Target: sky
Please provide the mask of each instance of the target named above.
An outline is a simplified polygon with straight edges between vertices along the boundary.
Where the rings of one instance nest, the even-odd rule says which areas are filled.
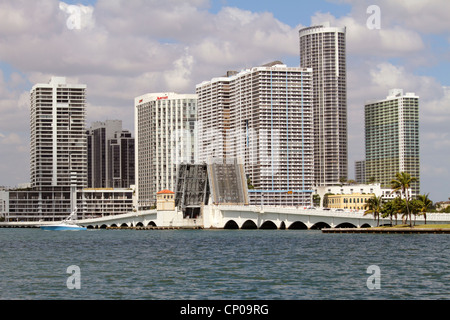
[[[279,60],[292,67],[300,65],[298,31],[304,27],[328,21],[334,26],[346,26],[349,166],[349,179],[354,179],[354,162],[364,159],[364,104],[368,101],[384,99],[390,89],[399,88],[420,96],[420,120],[421,194],[428,194],[433,201],[449,200],[450,190],[450,0],[334,0],[304,1],[294,0],[99,0],[95,1],[17,0],[0,0],[0,185],[13,186],[29,182],[29,108],[29,91],[35,83],[47,83],[52,76],[66,76],[69,82],[87,84],[87,127],[93,122],[118,119],[123,121],[123,128],[134,132],[134,97],[153,92],[195,93],[195,85],[211,78],[224,75],[228,70],[240,70]]]

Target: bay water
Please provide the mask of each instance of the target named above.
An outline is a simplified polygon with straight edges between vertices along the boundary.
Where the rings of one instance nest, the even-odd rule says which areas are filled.
[[[91,300],[212,300],[269,300],[402,300],[406,299],[435,300],[447,300],[450,296],[449,248],[450,237],[446,234],[325,234],[318,230],[103,230],[71,231],[44,231],[39,229],[3,228],[0,232],[0,299],[5,300]]]

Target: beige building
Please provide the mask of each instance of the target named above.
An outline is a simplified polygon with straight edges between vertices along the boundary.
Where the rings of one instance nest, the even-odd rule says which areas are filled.
[[[359,210],[365,210],[365,204],[368,198],[372,198],[375,194],[368,194],[355,193],[351,194],[345,194],[329,195],[327,196],[328,200],[328,208],[342,209]]]
[[[157,211],[174,211],[175,209],[175,193],[169,190],[163,190],[158,192],[156,196],[157,200]]]

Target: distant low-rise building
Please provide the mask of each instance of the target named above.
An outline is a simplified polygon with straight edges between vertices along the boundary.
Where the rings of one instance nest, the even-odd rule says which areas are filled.
[[[355,193],[353,194],[347,194],[327,195],[327,204],[328,208],[342,209],[357,210],[365,210],[365,205],[368,199],[372,198],[375,194],[367,194]]]
[[[93,189],[88,188],[82,189],[77,189],[69,187],[62,187],[55,186],[49,187],[22,189],[16,189],[0,191],[0,215],[8,222],[16,222],[59,221],[67,218],[75,207],[77,210],[77,218],[81,219],[112,215],[123,214],[133,211],[135,206],[133,197],[134,193],[134,188],[120,189],[107,188]]]
[[[330,199],[331,196],[336,195],[357,195],[359,194],[364,196],[364,198],[369,194],[369,198],[375,196],[379,197],[380,195],[385,200],[393,199],[399,195],[397,192],[393,193],[391,188],[384,188],[378,183],[374,184],[351,184],[347,185],[327,186],[316,187],[314,190],[314,195],[318,195],[320,198],[320,207],[330,207],[326,199]],[[356,200],[357,196],[354,197]],[[346,207],[350,208],[349,206]]]

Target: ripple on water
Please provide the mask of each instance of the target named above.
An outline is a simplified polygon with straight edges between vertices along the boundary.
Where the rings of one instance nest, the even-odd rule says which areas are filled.
[[[252,230],[140,231],[127,230],[122,232],[100,230],[85,232],[45,232],[33,229],[0,229],[0,293],[1,299],[274,299],[449,299],[450,278],[448,274],[449,242],[448,235],[384,235],[324,234],[318,231],[286,230]],[[81,270],[81,290],[69,290],[66,285],[67,269],[71,265],[78,265]],[[369,290],[367,286],[367,268],[372,264],[380,267],[381,289]]]

